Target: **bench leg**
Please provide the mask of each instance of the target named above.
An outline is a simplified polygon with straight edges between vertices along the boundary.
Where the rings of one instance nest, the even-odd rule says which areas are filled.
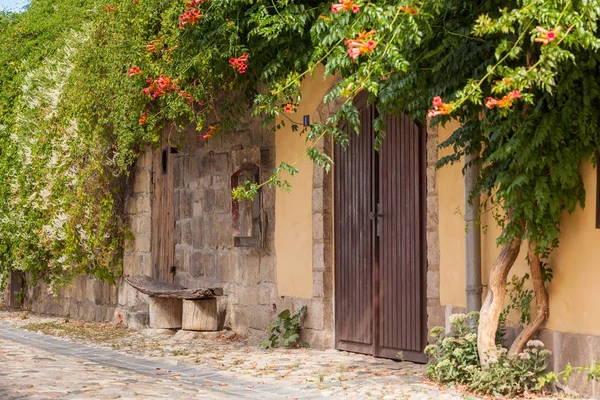
[[[150,328],[169,329],[178,329],[182,327],[182,300],[169,298],[150,297],[149,309],[150,311]]]
[[[215,331],[218,329],[217,310],[217,301],[216,297],[211,299],[191,300],[183,300],[183,306],[182,327],[184,330],[207,331]]]

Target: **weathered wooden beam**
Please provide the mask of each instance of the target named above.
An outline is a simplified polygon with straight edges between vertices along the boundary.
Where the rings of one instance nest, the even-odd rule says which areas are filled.
[[[218,287],[189,289],[172,283],[161,281],[144,275],[125,277],[126,282],[139,291],[152,297],[170,298],[179,299],[194,299],[209,298],[223,295],[223,287]]]

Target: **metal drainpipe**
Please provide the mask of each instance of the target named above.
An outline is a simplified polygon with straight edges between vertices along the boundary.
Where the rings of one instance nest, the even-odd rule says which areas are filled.
[[[480,225],[477,221],[480,204],[480,197],[476,196],[470,201],[470,195],[475,187],[478,174],[478,167],[473,164],[465,168],[464,175],[465,214],[466,222],[466,295],[467,305],[466,309],[467,313],[474,311],[480,311],[482,303],[481,260],[481,238]],[[475,153],[465,155],[465,165],[476,158]]]

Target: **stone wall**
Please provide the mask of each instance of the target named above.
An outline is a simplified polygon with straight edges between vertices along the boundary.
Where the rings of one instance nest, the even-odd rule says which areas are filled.
[[[153,151],[151,147],[146,147],[139,157],[132,172],[131,192],[126,202],[126,214],[128,223],[133,239],[127,242],[123,259],[123,276],[145,275],[152,276],[152,259],[151,248],[152,228],[151,201],[153,188],[152,183],[152,159]],[[122,278],[118,280],[118,306],[112,320],[116,322],[122,322],[127,326],[134,328],[146,327],[149,321],[149,312],[148,297],[128,285]]]

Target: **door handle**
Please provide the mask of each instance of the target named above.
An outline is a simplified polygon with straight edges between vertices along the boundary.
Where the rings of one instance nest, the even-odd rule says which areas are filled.
[[[374,220],[375,218],[379,218],[383,217],[383,214],[379,213],[376,213],[372,211],[372,212],[369,213],[369,215],[370,219]]]

